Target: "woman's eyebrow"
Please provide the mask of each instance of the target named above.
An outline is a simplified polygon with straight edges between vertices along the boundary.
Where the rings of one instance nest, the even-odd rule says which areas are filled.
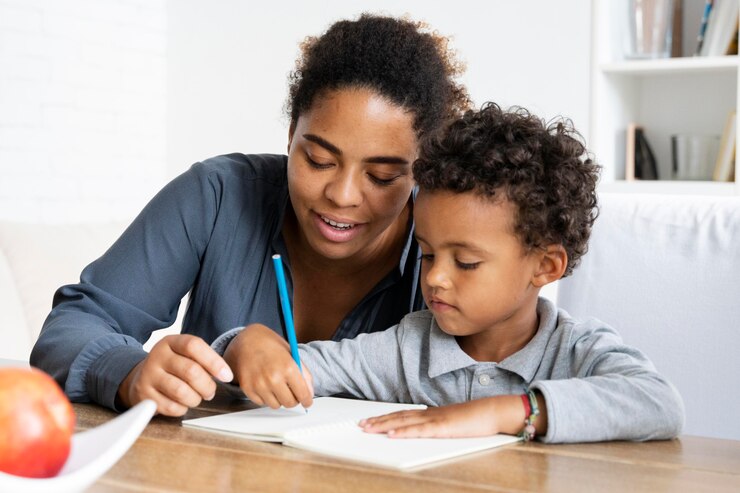
[[[409,165],[409,161],[405,158],[394,156],[374,156],[363,160],[368,163],[379,164],[386,164]]]
[[[307,134],[302,134],[303,138],[320,146],[332,153],[338,156],[342,156],[342,151],[336,146],[325,139],[314,134],[305,133]],[[399,156],[373,156],[362,160],[367,163],[380,164],[391,164],[404,165],[408,166],[410,164],[408,160]]]
[[[341,156],[342,152],[338,147],[319,136],[312,134],[303,134],[303,138],[316,144],[324,148],[333,154]]]

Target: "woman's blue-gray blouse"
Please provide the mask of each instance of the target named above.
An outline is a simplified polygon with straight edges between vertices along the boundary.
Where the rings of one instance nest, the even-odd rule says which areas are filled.
[[[190,291],[189,304],[181,332],[199,336],[209,344],[227,330],[252,323],[262,323],[280,332],[283,328],[277,286],[271,257],[275,252],[282,255],[287,267],[289,291],[292,297],[289,262],[281,230],[286,209],[289,205],[286,173],[287,157],[280,155],[254,155],[230,154],[197,163],[162,189],[106,253],[83,270],[79,283],[62,287],[55,293],[52,310],[32,351],[30,362],[53,376],[74,402],[93,401],[114,409],[117,389],[130,370],[147,355],[142,346],[153,331],[174,324],[181,298]],[[418,249],[410,224],[407,241],[398,266],[376,285],[340,324],[332,338],[336,340],[385,329],[398,323],[405,314],[424,307],[418,283],[419,272]]]

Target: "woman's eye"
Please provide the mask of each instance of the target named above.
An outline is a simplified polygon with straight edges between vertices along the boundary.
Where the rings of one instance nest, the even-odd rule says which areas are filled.
[[[434,255],[432,254],[421,254],[420,258],[421,258],[422,261],[431,261],[434,259]]]
[[[455,262],[458,268],[462,269],[463,270],[472,270],[478,267],[481,262],[479,262],[467,263],[456,260]]]
[[[321,163],[314,160],[309,156],[307,154],[306,159],[310,166],[316,169],[326,169],[330,167],[331,167],[331,163]]]
[[[376,184],[381,186],[385,186],[389,185],[399,178],[402,175],[398,175],[390,178],[381,178],[371,174],[368,175],[372,182]]]

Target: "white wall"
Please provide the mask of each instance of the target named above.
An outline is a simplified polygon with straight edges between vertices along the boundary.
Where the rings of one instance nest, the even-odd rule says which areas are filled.
[[[585,136],[587,130],[590,44],[590,2],[586,0],[457,1],[419,0],[400,2],[381,0],[368,1],[270,2],[176,0],[167,2],[168,27],[167,138],[168,173],[172,176],[180,173],[197,160],[228,152],[284,152],[287,140],[287,122],[283,110],[287,89],[287,77],[298,54],[298,44],[305,36],[321,34],[334,20],[355,16],[364,11],[398,14],[409,13],[412,18],[426,21],[441,33],[454,36],[454,46],[468,67],[464,80],[477,104],[492,99],[503,106],[522,105],[546,119],[560,114],[570,117]]]
[[[288,76],[298,52],[298,44],[305,36],[320,34],[334,21],[368,11],[410,15],[426,21],[441,33],[453,36],[453,44],[469,68],[463,79],[477,104],[491,99],[505,106],[518,103],[547,118],[560,114],[569,115],[584,134],[587,129],[590,3],[586,0],[537,0],[476,2],[406,1],[401,9],[392,1],[261,2],[232,0],[213,2],[202,0],[0,0],[0,219],[56,223],[131,219],[165,182],[197,160],[228,152],[285,152],[287,125],[283,112]]]
[[[72,222],[119,219],[129,220],[162,184],[165,178],[166,9],[164,0],[1,0],[0,5],[0,219],[37,222]]]

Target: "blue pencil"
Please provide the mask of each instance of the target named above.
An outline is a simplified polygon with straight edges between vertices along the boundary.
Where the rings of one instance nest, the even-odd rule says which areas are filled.
[[[274,254],[272,258],[276,274],[281,305],[287,336],[290,347],[292,357],[302,374],[302,367],[299,354],[292,312],[287,290],[287,284],[280,254]]]

